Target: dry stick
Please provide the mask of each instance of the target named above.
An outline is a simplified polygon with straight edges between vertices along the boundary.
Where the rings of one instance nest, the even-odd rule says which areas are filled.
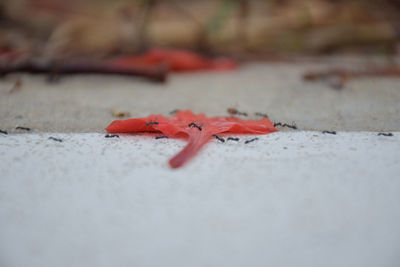
[[[303,75],[303,79],[307,81],[312,81],[324,79],[332,77],[337,77],[341,79],[341,84],[337,87],[339,88],[343,87],[343,85],[347,80],[362,77],[371,76],[380,77],[391,76],[396,77],[400,77],[400,66],[388,66],[390,67],[376,68],[370,68],[372,69],[358,71],[341,69],[334,69],[325,71],[315,72],[308,72]]]
[[[149,79],[153,81],[162,82],[166,81],[168,70],[168,66],[165,64],[160,64],[153,66],[140,66],[124,67],[111,65],[102,63],[96,64],[92,63],[78,64],[52,65],[50,64],[42,65],[27,63],[22,65],[10,66],[0,66],[0,77],[11,73],[24,72],[32,74],[70,75],[77,74],[111,74],[131,76],[140,76]]]

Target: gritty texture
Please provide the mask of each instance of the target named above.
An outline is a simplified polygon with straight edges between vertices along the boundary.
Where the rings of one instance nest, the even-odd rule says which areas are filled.
[[[321,82],[310,83],[302,80],[302,75],[308,70],[323,70],[328,67],[339,66],[356,69],[372,65],[373,61],[359,59],[331,59],[293,63],[256,63],[243,65],[238,71],[213,73],[207,72],[188,74],[172,74],[166,84],[158,84],[135,78],[112,76],[83,76],[65,77],[57,84],[46,83],[46,76],[12,75],[0,80],[0,129],[14,132],[17,125],[31,127],[36,132],[102,132],[113,119],[112,112],[129,112],[132,117],[142,117],[156,113],[168,115],[170,111],[177,109],[190,109],[197,113],[205,113],[209,116],[229,115],[226,110],[232,107],[249,114],[249,118],[261,118],[253,113],[266,113],[274,121],[289,123],[295,122],[299,129],[316,130],[362,130],[379,131],[400,130],[400,78],[364,78],[350,81],[342,91],[331,89],[327,83]],[[8,93],[17,77],[21,77],[22,84],[20,89],[12,93]]]
[[[274,266],[278,267],[297,266],[329,266],[396,267],[400,261],[400,211],[399,207],[400,133],[395,131],[391,137],[380,136],[372,132],[339,132],[335,135],[300,131],[272,133],[246,145],[244,141],[255,136],[240,136],[240,141],[222,143],[215,139],[203,149],[196,158],[182,169],[171,170],[166,161],[184,146],[185,142],[181,140],[123,135],[114,139],[105,138],[103,134],[18,134],[0,135],[0,266],[5,267],[129,266],[216,266]],[[50,136],[64,140],[60,143],[49,139]]]

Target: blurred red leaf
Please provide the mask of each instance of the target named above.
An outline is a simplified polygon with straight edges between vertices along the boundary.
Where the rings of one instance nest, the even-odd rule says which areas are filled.
[[[188,110],[186,111],[180,111],[171,117],[168,118],[161,115],[151,115],[147,117],[113,121],[106,129],[110,133],[139,133],[148,132],[161,133],[172,138],[188,138],[188,143],[185,148],[172,158],[170,159],[169,163],[172,168],[180,167],[190,159],[212,138],[214,134],[267,134],[277,131],[269,119],[265,118],[258,120],[244,120],[232,117],[215,117],[209,118],[202,114],[197,115]]]
[[[111,61],[111,63],[118,66],[122,66],[127,67],[132,65],[135,66],[142,64],[150,64],[148,65],[164,63],[168,64],[170,70],[178,72],[192,71],[205,70],[231,70],[237,68],[237,63],[234,61],[226,58],[222,58],[210,59],[189,51],[181,50],[153,49],[140,56],[136,56],[122,57]]]

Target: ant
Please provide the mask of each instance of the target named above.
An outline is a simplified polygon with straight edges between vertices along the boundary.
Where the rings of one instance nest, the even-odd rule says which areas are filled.
[[[294,124],[290,125],[285,123],[281,126],[283,127],[287,127],[292,129],[297,130],[297,126]]]
[[[278,126],[290,128],[294,130],[297,130],[297,126],[293,123],[292,125],[286,123],[276,122],[278,123],[274,123],[274,127],[277,127]]]
[[[31,131],[31,129],[27,127],[24,127],[18,126],[14,129],[20,130]]]
[[[227,112],[232,115],[237,115],[248,116],[248,114],[244,112],[241,112],[234,108],[229,108],[228,107]]]
[[[214,134],[211,136],[213,136],[218,140],[223,143],[225,142],[225,139],[221,137],[217,136],[219,135]]]
[[[234,141],[238,141],[241,139],[237,138],[229,137],[228,136],[227,141],[231,140]]]
[[[254,114],[254,115],[259,116],[266,118],[270,118],[269,117],[268,115],[264,113],[257,112],[255,113]]]
[[[202,127],[198,125],[193,122],[192,122],[187,126],[190,127],[195,127],[200,131],[202,131]]]
[[[0,133],[7,135],[8,133],[8,132],[4,130],[0,130]]]
[[[163,135],[161,136],[156,136],[155,139],[169,138],[168,137],[167,135]]]
[[[170,112],[168,113],[171,115],[175,114],[180,111],[178,110],[180,109],[175,109]]]
[[[115,138],[113,137],[119,138],[119,135],[115,134],[107,134],[106,133],[105,138]]]
[[[156,121],[154,122],[148,122],[147,121],[146,126],[153,125],[157,125],[160,123]]]
[[[391,133],[379,133],[376,135],[381,136],[388,136],[386,137],[390,136],[393,136],[393,134]]]
[[[63,142],[63,140],[58,138],[52,137],[50,137],[47,139],[59,142]]]
[[[326,130],[321,133],[326,134],[331,134],[336,135],[336,131],[328,131]]]
[[[247,144],[255,141],[259,139],[260,138],[252,138],[254,139],[247,140],[246,139],[245,144]]]

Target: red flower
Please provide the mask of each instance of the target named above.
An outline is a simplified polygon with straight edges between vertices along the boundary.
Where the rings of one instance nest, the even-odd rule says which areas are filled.
[[[191,158],[212,138],[214,134],[266,134],[277,131],[272,124],[269,119],[265,118],[257,121],[251,120],[244,120],[232,117],[216,117],[208,118],[203,114],[194,115],[190,110],[185,111],[180,111],[171,117],[167,118],[161,115],[151,115],[145,118],[138,118],[114,121],[105,129],[110,133],[127,133],[152,132],[161,133],[172,138],[188,138],[188,143],[185,148],[172,158],[170,159],[169,163],[172,168],[176,168],[181,166]]]

